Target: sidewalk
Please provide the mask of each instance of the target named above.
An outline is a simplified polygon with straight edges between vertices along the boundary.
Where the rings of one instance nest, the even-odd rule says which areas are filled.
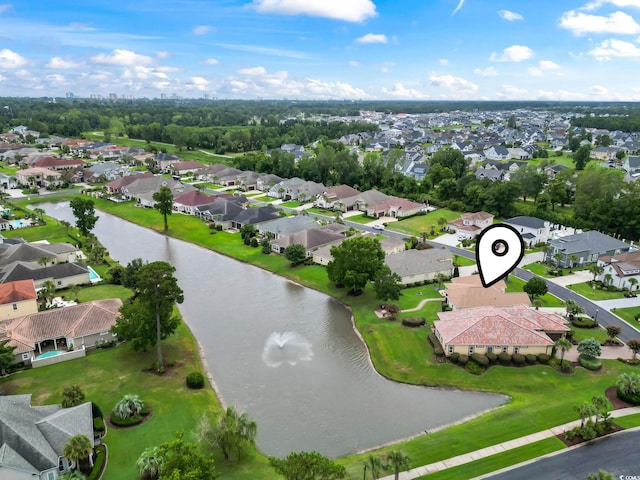
[[[496,454],[504,452],[524,445],[542,440],[559,435],[572,428],[580,424],[580,420],[576,420],[565,424],[532,434],[478,450],[447,459],[427,465],[419,467],[400,473],[399,480],[409,480],[467,463]],[[640,413],[640,407],[637,406],[611,411],[611,417],[616,418],[634,414]],[[379,480],[393,480],[395,475],[389,475]]]

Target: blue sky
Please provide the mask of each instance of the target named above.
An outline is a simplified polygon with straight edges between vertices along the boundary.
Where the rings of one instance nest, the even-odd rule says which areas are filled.
[[[191,97],[214,96],[221,98],[356,99],[612,100],[640,100],[640,0],[297,0],[126,0],[58,0],[36,9],[33,1],[15,0],[5,4],[0,0],[0,96],[63,96],[67,91],[79,96],[114,93],[139,97],[159,97],[161,93]]]

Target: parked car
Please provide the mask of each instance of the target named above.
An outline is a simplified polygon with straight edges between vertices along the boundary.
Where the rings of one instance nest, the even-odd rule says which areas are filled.
[[[382,224],[374,224],[372,227],[373,229],[378,230],[385,230],[385,226]]]

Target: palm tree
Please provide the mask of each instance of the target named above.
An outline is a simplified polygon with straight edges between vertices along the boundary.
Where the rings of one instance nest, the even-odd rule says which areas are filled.
[[[579,428],[584,428],[585,420],[595,414],[595,408],[593,404],[589,402],[583,402],[582,404],[574,406],[574,410],[578,413],[581,419],[581,427]]]
[[[610,286],[612,284],[613,278],[611,274],[609,273],[608,273],[604,275],[603,279],[606,286]]]
[[[393,451],[388,454],[387,459],[387,468],[392,468],[394,472],[395,476],[395,480],[398,480],[400,472],[408,470],[410,465],[410,458],[399,451]]]
[[[370,471],[372,480],[377,480],[383,468],[382,462],[380,458],[372,455],[370,455],[367,460],[367,464]]]
[[[543,304],[542,300],[538,299],[540,298],[535,298],[532,302],[532,304],[535,308],[536,310],[540,310],[539,309]]]
[[[74,463],[76,470],[79,466],[80,462],[86,458],[90,460],[90,456],[93,451],[91,440],[84,435],[79,434],[71,437],[69,439],[63,448],[63,456]]]
[[[86,476],[80,472],[76,470],[65,473],[57,478],[59,479],[57,480],[86,480]]]
[[[564,256],[560,253],[555,253],[552,258],[554,263],[555,263],[556,268],[559,268],[560,266],[560,262],[563,260]]]
[[[114,414],[123,419],[131,417],[137,415],[139,415],[143,407],[143,403],[138,395],[127,394],[119,401],[118,401],[113,410]]]
[[[82,391],[79,385],[71,385],[63,390],[62,396],[62,400],[61,404],[63,408],[68,408],[76,406],[82,404],[85,400],[85,395]]]
[[[140,476],[146,475],[152,480],[156,480],[159,476],[162,465],[162,459],[158,447],[153,447],[151,448],[146,448],[137,460],[136,465],[140,472]]]
[[[229,406],[226,410],[217,415],[212,423],[208,417],[204,414],[200,419],[196,434],[198,440],[210,449],[221,449],[225,460],[229,460],[234,449],[240,457],[241,452],[246,445],[254,445],[257,428],[256,423],[248,418],[247,413],[238,414],[233,406]]]
[[[640,390],[640,374],[634,373],[622,373],[618,378],[616,384],[617,388],[625,395],[632,395],[637,394]]]
[[[444,281],[446,277],[441,273],[437,273],[439,274],[436,274],[435,281],[438,288],[440,289],[442,288],[442,284]]]
[[[46,309],[50,302],[54,298],[56,288],[54,282],[50,280],[48,280],[43,283],[43,285],[38,294],[42,302],[41,308]]]
[[[595,425],[597,425],[599,420],[601,416],[604,417],[606,416],[609,404],[607,398],[601,395],[592,397],[592,404],[594,408],[595,412]]]
[[[50,258],[46,256],[43,256],[38,259],[38,264],[44,267],[49,263],[50,259]]]
[[[570,273],[575,266],[579,259],[579,258],[577,255],[573,254],[569,256],[570,265],[569,269]]]
[[[630,286],[629,290],[631,291],[629,292],[633,291],[634,288],[632,288],[638,284],[638,280],[634,277],[633,277],[629,279],[628,282]]]
[[[555,346],[560,350],[561,354],[560,361],[560,365],[562,369],[564,368],[564,364],[563,362],[565,353],[571,349],[572,348],[572,344],[569,340],[564,337],[562,337],[555,342]]]
[[[566,302],[566,306],[567,316],[571,320],[574,316],[579,315],[585,312],[585,309],[574,301],[570,299],[569,298]]]
[[[596,264],[589,266],[588,271],[594,276],[593,281],[595,282],[598,275],[602,274],[604,270],[604,268],[603,267]]]
[[[446,218],[444,217],[439,217],[437,222],[440,227],[440,231],[444,231],[445,227],[446,226],[448,222]]]

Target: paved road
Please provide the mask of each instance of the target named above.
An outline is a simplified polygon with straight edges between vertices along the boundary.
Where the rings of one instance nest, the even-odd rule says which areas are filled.
[[[601,469],[613,473],[615,478],[625,480],[640,479],[640,455],[638,455],[637,448],[640,443],[640,429],[625,431],[624,432],[598,440],[593,443],[558,454],[499,474],[479,477],[478,479],[490,478],[492,480],[563,480],[576,479],[583,480],[588,474],[596,473]]]

